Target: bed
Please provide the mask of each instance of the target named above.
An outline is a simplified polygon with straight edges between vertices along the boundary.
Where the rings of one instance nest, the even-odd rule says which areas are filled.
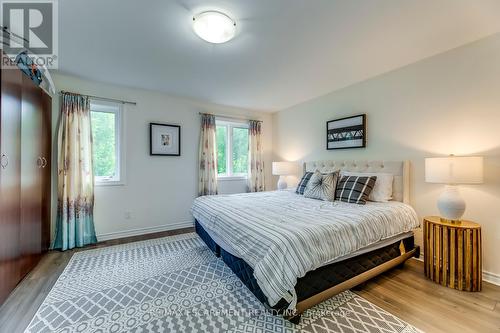
[[[409,205],[409,163],[386,161],[316,161],[304,163],[304,171],[320,171],[325,173],[337,170],[360,172],[381,172],[394,174],[393,200],[386,203],[369,202],[364,206],[337,201],[329,202],[305,198],[291,190],[200,197],[194,201],[192,209],[196,231],[212,251],[224,261],[261,302],[282,313],[293,322],[300,320],[300,314],[307,309],[343,291],[351,288],[391,268],[402,264],[411,257],[419,255],[419,248],[414,245],[413,229],[420,225],[415,212]]]

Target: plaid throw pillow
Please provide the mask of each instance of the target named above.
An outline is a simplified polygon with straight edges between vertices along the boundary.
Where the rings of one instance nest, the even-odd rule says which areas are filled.
[[[308,182],[313,174],[312,172],[306,172],[303,176],[298,185],[296,191],[297,194],[299,194],[303,195]]]
[[[375,176],[343,176],[338,183],[336,189],[336,199],[344,202],[360,204],[365,204],[369,196],[375,185],[377,177]]]

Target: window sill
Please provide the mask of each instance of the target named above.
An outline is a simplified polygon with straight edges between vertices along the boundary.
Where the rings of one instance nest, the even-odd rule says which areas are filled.
[[[221,181],[246,181],[247,179],[247,177],[245,176],[218,176],[218,180]]]
[[[121,181],[109,181],[105,182],[99,181],[97,181],[93,184],[97,187],[117,186],[124,186],[125,184],[125,182]]]

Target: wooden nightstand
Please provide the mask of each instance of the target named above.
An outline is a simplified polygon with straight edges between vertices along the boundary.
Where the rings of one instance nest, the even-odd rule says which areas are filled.
[[[480,291],[482,282],[481,235],[481,228],[479,224],[465,220],[460,223],[453,223],[441,221],[440,217],[432,216],[424,218],[424,259],[425,275],[435,282],[454,289],[472,291]]]

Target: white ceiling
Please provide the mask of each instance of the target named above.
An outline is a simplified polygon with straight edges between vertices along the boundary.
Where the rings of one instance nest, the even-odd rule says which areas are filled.
[[[129,86],[163,91],[172,94],[228,105],[266,111],[279,110],[492,34],[500,31],[500,0],[211,0],[104,0],[59,0],[60,29],[59,58],[62,72],[90,79]],[[207,9],[216,9],[226,12],[236,20],[238,31],[235,39],[225,44],[213,45],[198,38],[191,30],[191,15]]]

